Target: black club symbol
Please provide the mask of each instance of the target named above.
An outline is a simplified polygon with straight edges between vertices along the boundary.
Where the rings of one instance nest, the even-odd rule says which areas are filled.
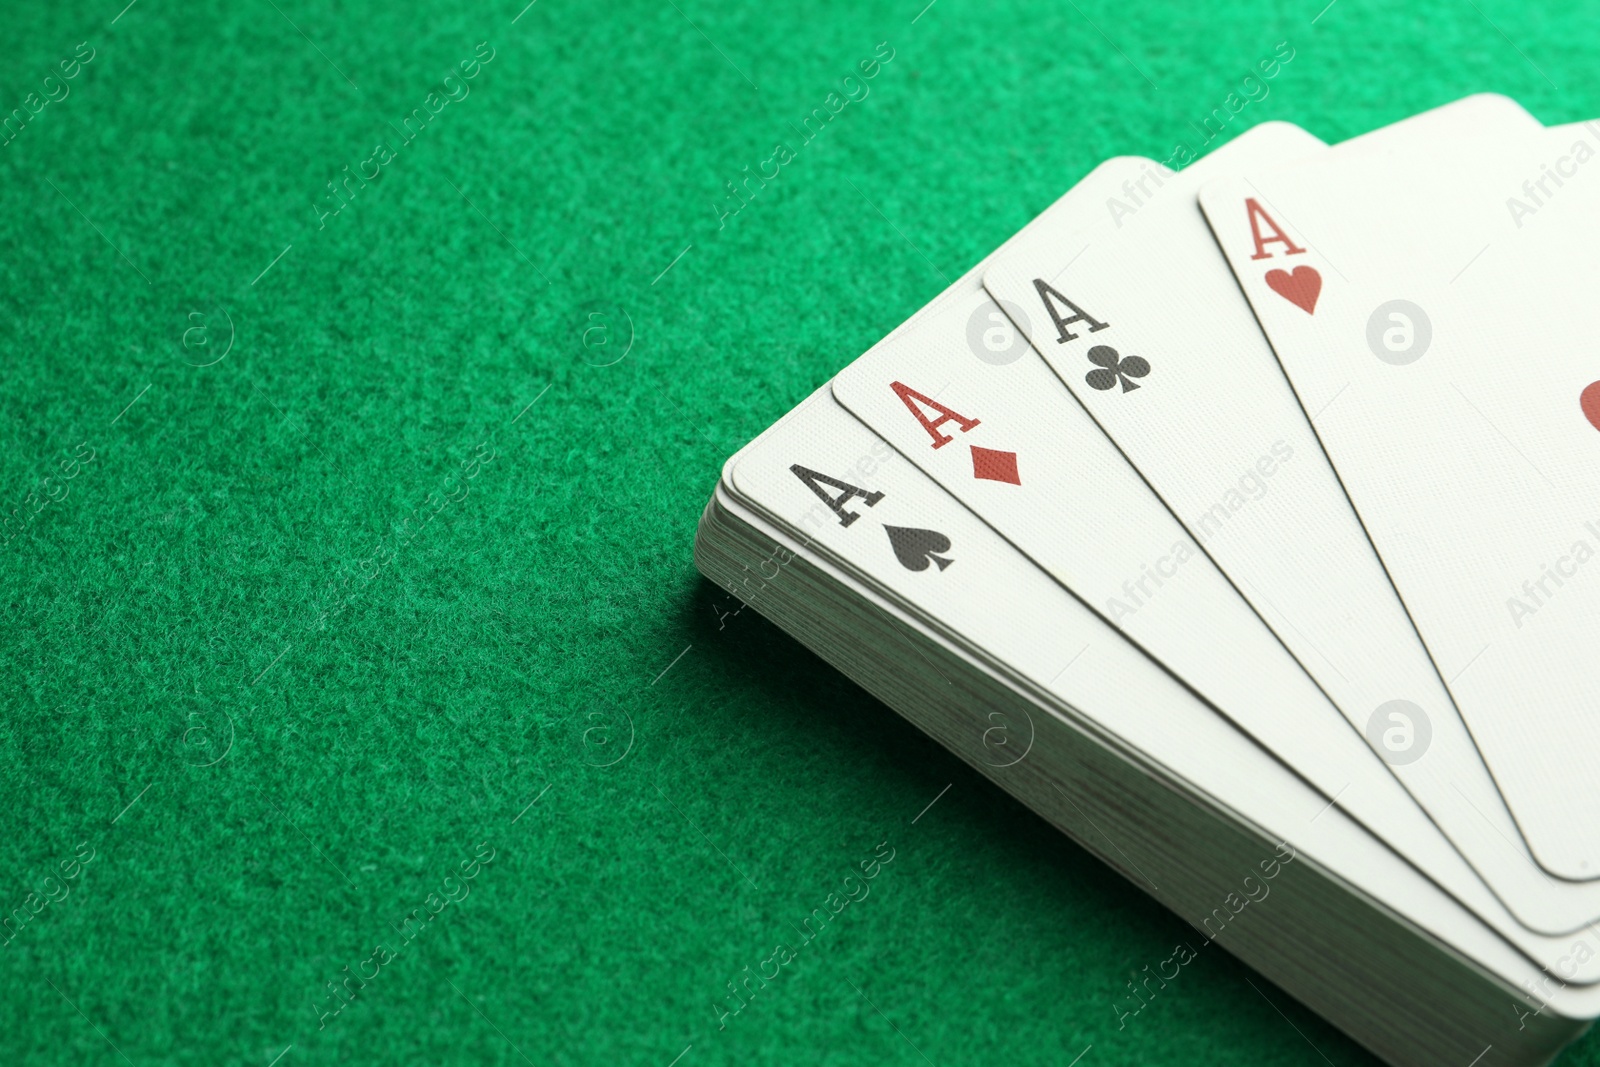
[[[1139,385],[1130,379],[1147,376],[1151,368],[1146,360],[1137,356],[1120,357],[1115,349],[1104,345],[1091,347],[1087,354],[1089,360],[1100,368],[1089,372],[1085,380],[1092,388],[1102,391],[1110,390],[1120,382],[1124,393],[1137,389]]]

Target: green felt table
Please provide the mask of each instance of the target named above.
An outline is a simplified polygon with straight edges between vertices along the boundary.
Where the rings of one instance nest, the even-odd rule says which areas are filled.
[[[723,460],[1111,154],[1170,157],[1281,43],[1293,56],[1227,123],[1222,137],[1275,117],[1337,141],[1475,91],[1506,92],[1549,124],[1599,115],[1600,8],[1487,0],[1194,3],[834,1],[797,7],[709,0],[470,2],[100,0],[8,6],[0,74],[0,295],[0,478],[6,515],[0,633],[0,1061],[8,1064],[931,1064],[1370,1063],[1367,1052],[1226,955],[1206,955],[1121,1027],[1115,1006],[1131,977],[1192,933],[1176,918],[694,571],[691,539]],[[778,964],[774,952],[873,855],[893,857],[817,939]],[[745,968],[779,974],[750,1000],[728,998]],[[1600,1040],[1562,1060],[1600,1065]]]

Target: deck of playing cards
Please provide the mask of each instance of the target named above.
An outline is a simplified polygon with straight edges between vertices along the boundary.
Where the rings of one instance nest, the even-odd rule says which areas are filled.
[[[1107,160],[1009,241],[729,460],[698,530],[696,562],[709,575],[1194,925],[1188,951],[1230,951],[1395,1065],[1544,1064],[1600,1015],[1600,561],[1600,271],[1600,123],[1546,128],[1508,98],[1476,95],[1334,147],[1283,122],[1260,125],[1177,172],[1136,156]],[[1107,1024],[1124,1023],[1165,981],[1155,971],[1114,998]]]

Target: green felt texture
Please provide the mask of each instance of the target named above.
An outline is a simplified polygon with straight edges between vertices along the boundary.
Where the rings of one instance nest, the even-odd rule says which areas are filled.
[[[95,56],[0,152],[0,485],[16,531],[0,552],[0,914],[61,892],[0,947],[0,1062],[8,1064],[424,1064],[1066,1063],[1092,1044],[1082,1064],[1373,1062],[1348,1039],[1223,954],[1206,954],[1121,1031],[1112,1006],[1132,973],[1166,958],[1189,928],[783,635],[700,578],[690,560],[695,524],[724,459],[1112,154],[1167,156],[1280,40],[1296,54],[1229,131],[1279,117],[1336,141],[1478,90],[1512,94],[1547,124],[1598,116],[1596,5],[1350,1],[1301,3],[1074,3],[839,0],[797,7],[715,1],[485,3],[268,0],[8,5],[0,78],[0,115],[17,108],[82,41]],[[722,1030],[712,1007],[884,840],[895,856],[855,903]],[[457,896],[336,1015],[328,990],[442,891]],[[809,145],[791,129],[883,42],[894,57]],[[395,129],[481,41],[494,56],[408,145]],[[769,159],[780,140],[795,153],[767,189],[719,227],[724,182]],[[383,141],[394,157],[320,228],[316,200]],[[444,889],[482,842],[492,861]],[[1562,1062],[1600,1065],[1600,1040]]]

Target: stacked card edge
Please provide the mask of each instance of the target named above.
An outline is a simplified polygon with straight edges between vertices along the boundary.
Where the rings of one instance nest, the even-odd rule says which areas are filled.
[[[1028,693],[950,642],[928,631],[746,507],[720,485],[701,517],[693,551],[700,572],[764,616],[1190,924],[1198,937],[1224,948],[1393,1065],[1540,1065],[1589,1028],[1590,1020],[1562,1017],[1548,1005],[1539,1014],[1514,1010],[1528,997],[1305,856],[1282,865],[1271,889],[1273,904],[1232,914],[1224,903],[1258,864],[1277,855],[1278,843],[1077,716],[1051,712],[1040,695]],[[994,714],[1033,723],[1036,737],[1028,759],[997,768],[980,742]],[[1107,990],[1107,1020],[1118,1022],[1113,1003],[1125,990]],[[926,665],[939,663],[939,687],[930,687]]]

